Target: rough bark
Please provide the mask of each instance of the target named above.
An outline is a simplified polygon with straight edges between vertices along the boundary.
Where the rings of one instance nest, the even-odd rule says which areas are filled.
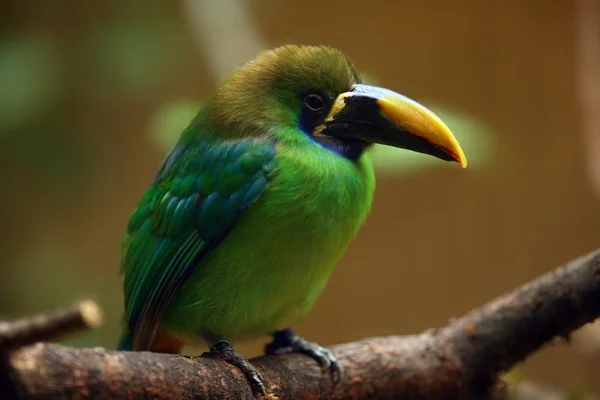
[[[334,387],[328,374],[321,371],[315,362],[302,355],[265,356],[251,360],[268,381],[270,396],[282,399],[478,399],[488,398],[497,386],[498,374],[509,369],[556,337],[568,338],[570,332],[600,316],[600,248],[473,311],[443,328],[412,336],[373,338],[332,347],[344,370],[343,379]],[[235,399],[254,398],[241,372],[221,361],[203,357],[196,358],[145,352],[120,352],[101,349],[75,349],[49,344],[39,344],[20,348],[5,354],[5,380],[0,381],[0,393],[32,399],[82,398]]]

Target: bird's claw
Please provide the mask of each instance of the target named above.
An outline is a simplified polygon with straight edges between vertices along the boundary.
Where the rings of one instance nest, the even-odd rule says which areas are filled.
[[[219,358],[239,368],[246,378],[252,388],[254,393],[259,393],[263,396],[268,395],[265,386],[265,381],[260,373],[252,364],[236,351],[230,343],[225,340],[221,340],[212,346],[209,353],[205,353],[206,356]]]
[[[266,396],[267,394],[265,386],[264,379],[260,373],[256,370],[252,371],[242,371],[246,377],[251,386],[254,393],[259,393],[263,396]]]
[[[332,376],[333,383],[337,383],[341,377],[342,371],[337,359],[332,351],[313,342],[309,342],[293,333],[291,330],[284,330],[279,332],[274,336],[274,340],[266,346],[265,351],[268,354],[284,354],[297,352],[307,355],[313,359],[325,370],[329,370]]]

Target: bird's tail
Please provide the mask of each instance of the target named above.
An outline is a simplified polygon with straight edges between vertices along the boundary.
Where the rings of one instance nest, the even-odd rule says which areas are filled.
[[[116,349],[122,351],[132,351],[133,349],[133,337],[132,333],[128,330],[124,330],[119,340],[119,341],[118,345]]]
[[[165,331],[161,330],[158,333],[150,349],[149,350],[154,352],[180,354],[183,344],[179,339]],[[133,335],[129,329],[125,329],[121,335],[118,346],[117,346],[116,350],[123,351],[133,351]]]

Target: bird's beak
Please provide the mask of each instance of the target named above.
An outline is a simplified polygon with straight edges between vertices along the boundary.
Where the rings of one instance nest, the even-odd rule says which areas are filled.
[[[318,135],[327,135],[341,139],[359,140],[369,143],[377,143],[392,146],[426,154],[448,161],[458,162],[465,169],[467,165],[467,160],[458,142],[446,124],[431,111],[420,104],[395,92],[377,87],[361,84],[356,84],[351,91],[339,95],[335,101],[329,114],[325,119],[323,124],[318,128]]]

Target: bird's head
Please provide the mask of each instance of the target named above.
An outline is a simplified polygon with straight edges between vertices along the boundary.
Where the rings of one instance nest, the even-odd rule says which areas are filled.
[[[406,149],[430,155],[448,161],[455,161],[466,167],[467,161],[459,144],[448,127],[432,112],[418,103],[393,91],[361,83],[361,78],[351,61],[341,52],[328,46],[301,46],[289,45],[263,52],[256,58],[241,67],[221,83],[202,112],[203,120],[217,131],[240,137],[271,135],[281,142],[292,145],[312,141],[349,159],[358,159],[370,145],[377,143]]]

